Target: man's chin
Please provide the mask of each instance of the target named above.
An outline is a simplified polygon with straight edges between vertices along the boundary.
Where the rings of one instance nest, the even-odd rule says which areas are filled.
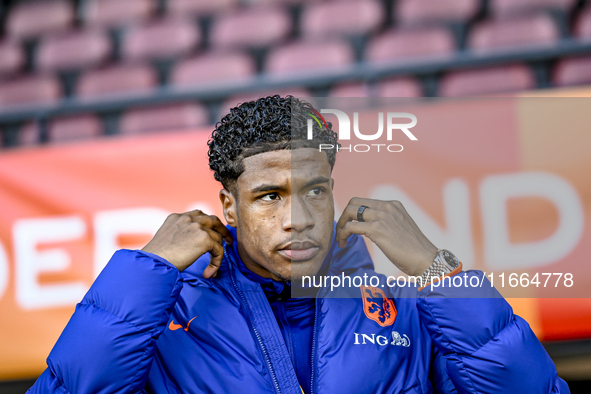
[[[320,269],[322,265],[323,260],[319,261],[312,260],[310,261],[298,261],[292,262],[291,267],[290,280],[297,281],[301,280],[303,276],[313,276],[317,274]]]

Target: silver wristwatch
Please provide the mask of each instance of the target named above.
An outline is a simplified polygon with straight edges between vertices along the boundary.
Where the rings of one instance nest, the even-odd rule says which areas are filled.
[[[454,254],[449,251],[445,249],[439,249],[437,254],[433,262],[429,268],[421,275],[421,286],[423,286],[428,283],[429,283],[432,277],[441,277],[451,272],[460,266],[460,263],[458,259]]]

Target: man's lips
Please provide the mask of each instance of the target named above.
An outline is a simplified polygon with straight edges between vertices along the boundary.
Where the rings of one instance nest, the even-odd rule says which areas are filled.
[[[293,261],[303,261],[308,260],[314,257],[318,252],[320,248],[315,243],[307,242],[293,242],[283,247],[278,252],[285,257]]]

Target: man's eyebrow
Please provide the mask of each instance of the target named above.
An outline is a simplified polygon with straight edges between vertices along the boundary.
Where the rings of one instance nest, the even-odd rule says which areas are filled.
[[[255,194],[258,193],[272,191],[283,190],[286,188],[283,186],[276,185],[270,184],[263,184],[251,189],[251,193]]]
[[[327,178],[322,176],[319,176],[305,183],[304,188],[306,188],[313,185],[318,184],[326,183],[330,183],[330,179]]]
[[[250,190],[251,193],[255,194],[264,192],[285,190],[287,188],[284,186],[269,184],[262,184]],[[306,188],[316,184],[329,183],[331,180],[323,176],[319,176],[307,182],[303,187]]]

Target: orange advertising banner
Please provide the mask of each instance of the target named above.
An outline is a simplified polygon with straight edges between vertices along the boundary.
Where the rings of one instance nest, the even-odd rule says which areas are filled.
[[[196,208],[221,216],[217,192],[220,188],[208,169],[206,143],[209,130],[191,132],[167,133],[141,138],[117,138],[85,143],[7,152],[0,155],[0,379],[37,376],[46,368],[45,359],[66,324],[74,309],[114,251],[120,248],[140,248],[148,242],[170,212],[184,212]]]
[[[352,196],[400,200],[433,243],[456,252],[466,267],[485,270],[508,269],[522,273],[571,273],[579,286],[591,288],[591,272],[586,268],[591,250],[591,193],[589,148],[591,144],[589,99],[496,99],[407,103],[398,110],[414,114],[419,121],[413,130],[419,141],[404,142],[404,151],[387,155],[360,155],[345,151],[339,153],[334,171],[336,204],[341,210]],[[97,141],[4,152],[0,153],[0,380],[38,376],[43,370],[47,356],[81,298],[116,249],[143,247],[170,213],[199,209],[223,218],[218,197],[220,186],[213,178],[207,163],[207,141],[212,128],[183,132],[171,132],[132,138],[107,138]],[[542,288],[531,286],[525,295],[510,299],[517,313],[526,318],[541,340],[591,338],[591,298],[547,298]],[[368,242],[378,270],[388,274],[392,267]]]

